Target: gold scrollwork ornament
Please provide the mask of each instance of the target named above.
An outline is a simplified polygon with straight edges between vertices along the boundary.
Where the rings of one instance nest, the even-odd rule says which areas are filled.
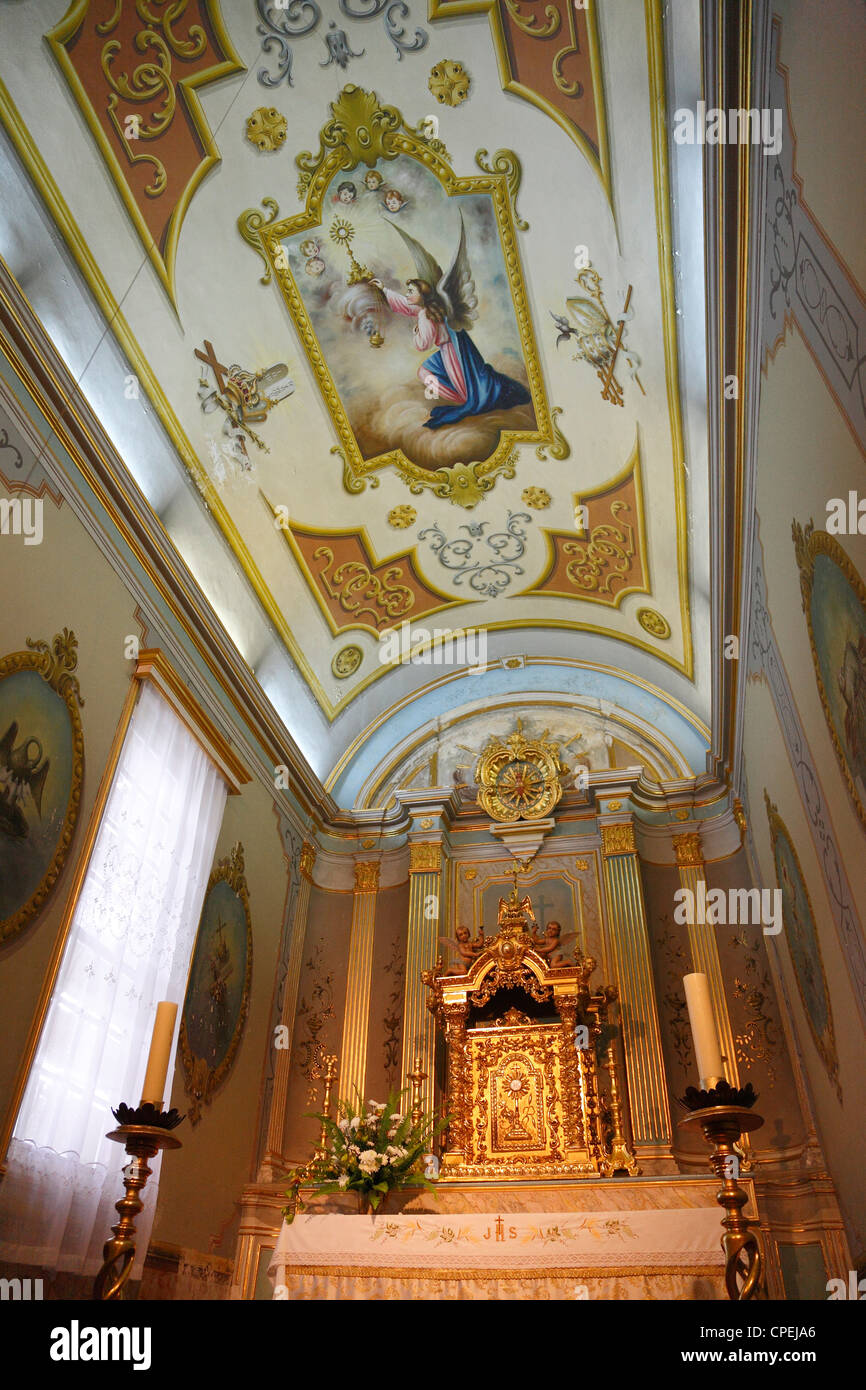
[[[561,775],[566,769],[559,757],[559,746],[543,736],[539,739],[528,739],[523,732],[522,720],[518,720],[517,729],[505,741],[494,737],[481,754],[473,776],[479,787],[478,802],[494,821],[505,823],[521,820],[536,820],[549,816],[563,795]]]

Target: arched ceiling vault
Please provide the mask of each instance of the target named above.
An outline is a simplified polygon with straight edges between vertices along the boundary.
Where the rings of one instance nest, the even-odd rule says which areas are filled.
[[[698,16],[663,17],[657,0],[578,9],[562,0],[528,14],[506,0],[412,2],[402,30],[384,5],[328,0],[305,4],[306,28],[270,2],[196,0],[174,17],[142,17],[137,6],[51,3],[3,8],[0,169],[5,205],[0,251],[117,447],[129,473],[304,756],[341,805],[373,805],[445,735],[480,711],[547,706],[601,749],[607,736],[661,777],[703,773],[707,743],[709,574],[700,158],[670,140],[672,109],[700,94]],[[162,98],[135,85],[142,42],[163,54]],[[410,296],[424,278],[438,291],[420,318]]]

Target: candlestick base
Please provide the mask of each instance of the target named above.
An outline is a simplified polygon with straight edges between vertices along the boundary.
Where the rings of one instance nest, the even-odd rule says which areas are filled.
[[[748,1201],[748,1195],[736,1182],[740,1161],[735,1145],[742,1134],[761,1127],[764,1122],[762,1117],[744,1105],[714,1105],[696,1109],[677,1123],[684,1129],[700,1126],[707,1143],[712,1146],[710,1165],[723,1184],[715,1197],[726,1213],[722,1222],[725,1232],[721,1240],[726,1259],[725,1274],[726,1290],[730,1301],[746,1301],[760,1295],[763,1258],[757,1235],[753,1229],[758,1223],[743,1216],[742,1209]]]
[[[112,1227],[113,1234],[103,1247],[103,1264],[94,1281],[93,1299],[102,1301],[122,1299],[135,1257],[135,1220],[143,1208],[139,1193],[144,1187],[152,1171],[146,1162],[162,1149],[180,1148],[182,1142],[158,1124],[122,1124],[116,1129],[108,1133],[106,1138],[123,1144],[132,1161],[123,1169],[124,1195],[115,1205],[121,1220]],[[117,1109],[132,1112],[130,1106]]]

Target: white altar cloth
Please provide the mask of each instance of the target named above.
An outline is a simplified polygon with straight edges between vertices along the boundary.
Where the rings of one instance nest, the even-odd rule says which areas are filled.
[[[296,1217],[291,1226],[284,1222],[267,1272],[277,1288],[294,1272],[411,1270],[486,1271],[637,1271],[682,1271],[723,1267],[721,1212],[717,1207],[668,1210],[536,1213],[492,1213],[393,1215],[306,1214]]]

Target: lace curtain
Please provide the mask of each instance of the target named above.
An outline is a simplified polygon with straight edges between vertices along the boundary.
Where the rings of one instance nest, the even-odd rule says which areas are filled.
[[[123,1192],[120,1168],[128,1161],[121,1146],[103,1137],[115,1125],[110,1108],[121,1100],[138,1104],[157,1001],[183,1001],[191,954],[228,789],[219,772],[162,696],[145,684],[133,713],[70,929],[60,968],[10,1144],[7,1174],[0,1188],[0,1259],[90,1275],[99,1269],[102,1247],[117,1217],[113,1206]],[[138,1277],[152,1226],[161,1156],[156,1156],[137,1223],[138,1255],[132,1277]]]

